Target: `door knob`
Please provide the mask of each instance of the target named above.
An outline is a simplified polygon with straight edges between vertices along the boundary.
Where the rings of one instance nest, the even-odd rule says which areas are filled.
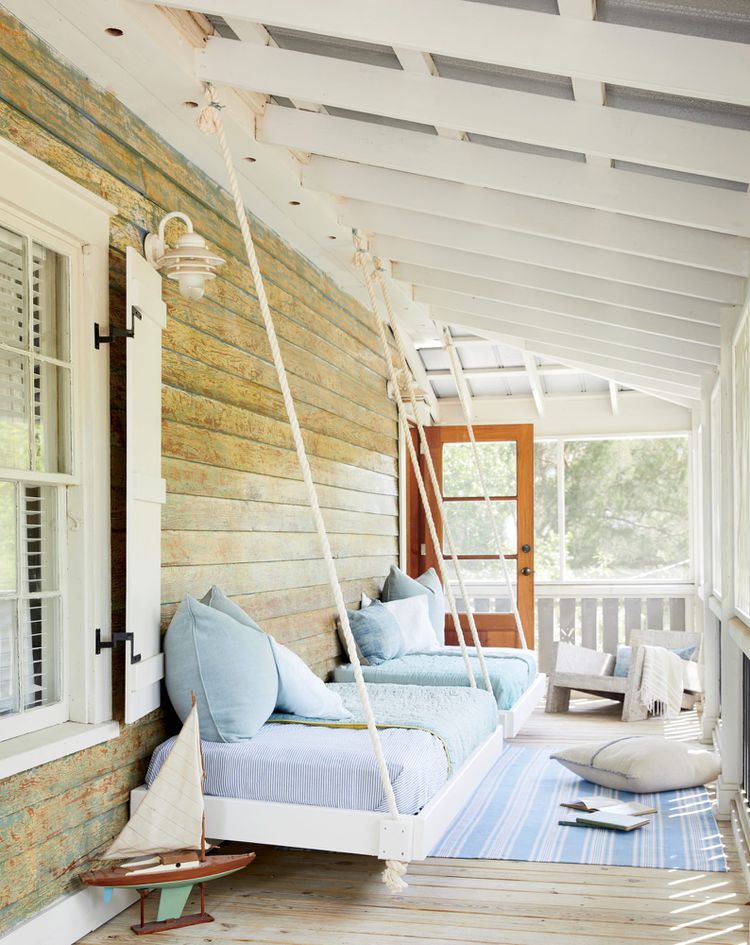
[[[529,544],[525,544],[521,546],[521,551],[524,553],[528,553],[531,551],[531,547]]]
[[[529,576],[533,573],[532,569],[528,567],[522,567],[520,573],[525,576]]]

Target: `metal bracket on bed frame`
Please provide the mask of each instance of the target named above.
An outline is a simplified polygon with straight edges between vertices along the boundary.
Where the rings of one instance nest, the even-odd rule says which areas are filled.
[[[379,835],[379,847],[378,858],[383,859],[390,859],[407,861],[412,858],[413,834],[414,823],[407,819],[397,821],[390,819],[385,819],[380,822]]]

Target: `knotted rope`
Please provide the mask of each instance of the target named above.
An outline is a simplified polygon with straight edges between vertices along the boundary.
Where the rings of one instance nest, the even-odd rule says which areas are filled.
[[[349,658],[353,668],[355,680],[386,799],[389,814],[396,821],[401,820],[388,769],[350,626],[345,602],[336,571],[333,555],[320,507],[315,485],[273,320],[267,298],[247,215],[221,118],[221,106],[217,100],[213,87],[209,83],[206,87],[207,105],[201,110],[197,124],[203,133],[217,137],[224,159],[232,195],[244,245],[288,418],[309,504],[313,517]],[[397,892],[407,887],[404,877],[408,864],[394,860],[387,860],[382,879],[391,891]]]
[[[416,450],[408,425],[408,421],[398,381],[398,375],[393,363],[383,321],[378,314],[378,304],[373,282],[371,261],[355,236],[355,249],[354,264],[362,271],[376,323],[387,368],[391,387],[396,402],[398,415],[405,429],[405,441],[425,515],[431,539],[436,550],[436,561],[450,611],[457,629],[457,634],[470,686],[476,689],[476,682],[467,647],[461,631],[456,601],[446,571],[441,548]]]
[[[523,650],[528,648],[517,603],[517,597],[512,585],[503,546],[483,470],[480,462],[479,453],[468,404],[465,401],[465,392],[459,378],[459,370],[458,355],[448,328],[444,325],[441,331],[442,345],[448,356],[452,377],[457,390],[471,446],[473,458],[484,497],[485,507],[489,520],[508,593],[519,639]]]
[[[390,325],[404,373],[409,398],[415,417],[418,433],[439,515],[441,520],[460,591],[466,607],[467,619],[486,690],[494,696],[493,690],[476,624],[472,606],[464,580],[457,549],[446,513],[440,484],[438,480],[423,424],[418,411],[414,385],[408,363],[400,329],[394,314],[389,290],[381,268],[377,267],[375,271],[375,277],[379,282]],[[458,621],[454,618],[457,635],[460,643],[464,642],[463,631]],[[440,560],[442,549],[440,545],[434,544]],[[429,520],[431,516],[428,504],[425,512]],[[446,588],[450,586],[446,580]]]

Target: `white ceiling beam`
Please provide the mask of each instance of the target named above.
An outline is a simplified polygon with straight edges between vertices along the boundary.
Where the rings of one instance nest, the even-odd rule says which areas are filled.
[[[609,381],[609,393],[611,410],[613,417],[619,414],[619,397],[620,396],[618,386],[614,381]]]
[[[536,360],[533,354],[524,350],[523,355],[533,398],[537,412],[540,417],[544,416],[545,410],[545,394],[537,368]]]
[[[417,290],[421,288],[443,290],[485,300],[489,300],[583,319],[609,325],[623,327],[718,347],[720,343],[720,327],[698,322],[611,306],[536,289],[516,286],[439,270],[398,263],[391,268],[394,278],[410,284]],[[414,291],[414,298],[420,301],[420,292]]]
[[[439,289],[419,289],[415,292],[415,300],[428,304],[433,314],[436,309],[468,313],[485,318],[515,323],[543,330],[550,330],[573,336],[571,344],[579,344],[586,340],[596,340],[605,343],[623,345],[634,348],[633,360],[637,360],[646,352],[685,360],[685,368],[699,372],[720,363],[720,348],[648,332],[577,318],[487,300]]]
[[[398,46],[466,59],[700,98],[750,105],[747,76],[750,72],[750,48],[735,43],[593,21],[587,21],[478,3],[467,8],[462,0],[382,0],[375,4],[355,4],[339,0],[228,0],[150,0],[161,5],[247,19],[272,25],[354,40]]]
[[[498,282],[530,287],[578,298],[656,314],[663,314],[713,325],[720,324],[720,304],[687,296],[618,283],[603,279],[529,265],[404,239],[376,236],[370,245],[381,258],[392,260],[392,272],[401,272],[403,265],[414,265]]]
[[[403,120],[412,121],[570,151],[592,153],[638,163],[731,180],[746,181],[750,178],[750,133],[740,129],[721,127],[629,110],[609,108],[464,81],[416,75],[392,69],[267,46],[251,46],[234,40],[211,36],[205,48],[195,52],[196,74],[201,79],[242,89],[311,100],[321,104]]]
[[[481,368],[462,368],[463,375],[467,380],[486,378],[513,379],[527,376],[527,371],[525,366],[512,366]],[[537,372],[539,376],[558,376],[579,373],[574,369],[562,364],[543,364],[537,366]],[[425,371],[429,380],[450,377],[452,376],[450,369],[433,369]],[[483,347],[490,348],[494,343],[485,338],[481,339]],[[454,343],[457,347],[461,346],[454,337]]]
[[[436,319],[452,325],[458,324],[485,333],[490,332],[500,336],[516,339],[515,346],[529,349],[541,354],[540,344],[550,349],[569,351],[587,361],[598,362],[604,367],[612,361],[617,361],[619,367],[629,370],[632,375],[665,380],[673,384],[691,390],[700,388],[700,378],[709,371],[695,362],[636,349],[631,347],[593,339],[589,337],[579,337],[539,327],[531,327],[524,322],[483,317],[476,314],[445,309],[433,308],[433,314]],[[569,361],[561,356],[560,360]]]
[[[600,79],[584,78],[572,75],[571,80],[575,101],[601,106],[605,105],[606,95],[605,84]],[[558,9],[561,17],[571,17],[579,20],[590,21],[595,20],[596,0],[558,0]],[[593,154],[586,154],[586,162],[590,165],[606,167],[611,167],[611,159],[605,156]]]
[[[437,76],[438,72],[431,55],[427,52],[399,47],[394,47],[394,52],[403,70],[417,75],[430,76]],[[455,140],[464,140],[467,135],[462,130],[436,127],[437,135]]]
[[[750,198],[748,194],[616,169],[593,167],[574,162],[466,142],[452,141],[428,134],[339,117],[314,114],[268,104],[264,116],[256,121],[257,140],[312,153],[428,176],[693,227],[750,237]]]
[[[746,276],[750,270],[750,240],[707,231],[484,188],[314,155],[300,171],[304,187],[338,196],[444,216],[454,219],[646,257]]]
[[[638,257],[590,247],[451,220],[446,218],[359,201],[343,200],[339,212],[339,222],[375,234],[396,237],[478,254],[606,279],[700,298],[725,304],[741,304],[745,294],[745,280],[736,276]]]
[[[600,356],[592,358],[586,354],[562,345],[552,344],[545,342],[530,342],[516,336],[509,336],[490,329],[478,327],[470,329],[480,332],[489,341],[505,345],[515,345],[542,357],[556,359],[582,373],[590,374],[606,380],[614,380],[626,386],[671,399],[677,398],[676,402],[683,403],[686,399],[693,400],[700,399],[700,384],[685,384],[681,380],[676,382],[663,373],[643,366],[634,366],[628,361],[614,357]]]

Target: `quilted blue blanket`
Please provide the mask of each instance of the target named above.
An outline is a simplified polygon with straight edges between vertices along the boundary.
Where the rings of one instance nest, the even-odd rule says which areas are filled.
[[[393,685],[387,684],[367,686],[378,728],[416,729],[430,733],[439,739],[445,749],[451,772],[455,772],[472,753],[495,731],[497,724],[497,707],[490,695],[484,690],[445,686],[430,688],[423,685]],[[355,683],[331,683],[330,687],[340,694],[346,707],[354,717],[341,722],[305,719],[292,715],[274,714],[269,721],[322,726],[329,728],[364,728],[366,724]]]
[[[414,653],[373,666],[362,666],[364,679],[370,683],[385,683],[431,687],[468,687],[469,683],[463,659],[459,647],[445,647],[440,650],[423,653]],[[510,709],[530,686],[537,674],[535,654],[531,651],[511,648],[491,648],[483,650],[498,708],[502,710]],[[345,664],[334,669],[334,679],[338,682],[348,682],[354,679],[352,664]],[[471,658],[477,684],[481,687],[481,671],[476,657]]]

